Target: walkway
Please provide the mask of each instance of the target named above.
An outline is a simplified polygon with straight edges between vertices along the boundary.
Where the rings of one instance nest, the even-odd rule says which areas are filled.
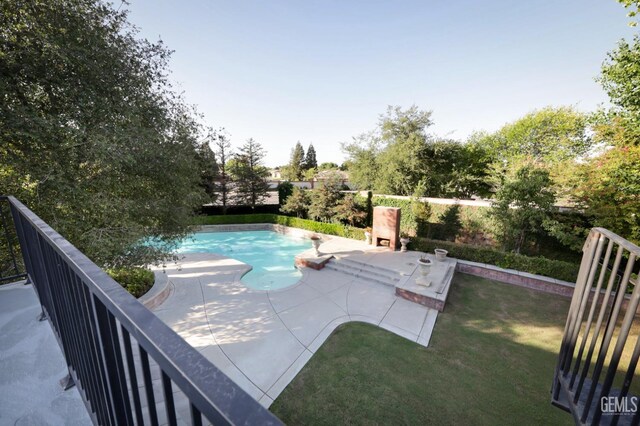
[[[66,364],[49,322],[36,320],[41,311],[36,294],[31,285],[12,284],[0,286],[0,425],[92,425],[91,420],[76,387],[64,391],[58,381],[67,375]]]
[[[395,296],[394,287],[361,280],[350,275],[326,269],[317,271],[305,268],[300,282],[294,286],[276,291],[258,291],[250,289],[240,282],[241,276],[250,269],[245,263],[213,254],[194,254],[186,256],[178,265],[172,265],[165,270],[172,290],[168,299],[154,310],[157,315],[251,395],[268,407],[309,360],[338,325],[351,321],[360,321],[374,324],[427,347],[437,316],[436,311]],[[396,268],[400,272],[409,273],[415,269],[415,258],[419,253],[364,252],[352,250],[342,255],[354,256],[361,260]]]

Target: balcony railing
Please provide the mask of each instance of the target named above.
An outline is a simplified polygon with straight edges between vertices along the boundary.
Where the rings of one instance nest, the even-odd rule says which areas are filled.
[[[72,245],[15,198],[1,196],[0,204],[9,204],[29,281],[33,283],[45,316],[51,324],[67,363],[70,377],[76,385],[94,422],[102,425],[165,424],[174,425],[178,422],[196,425],[207,424],[282,424],[279,420],[237,385]]]
[[[594,228],[589,235],[583,249],[583,257],[565,328],[552,388],[552,403],[572,413],[576,424],[638,424],[640,420],[640,401],[632,392],[636,367],[640,356],[639,322],[637,313],[640,296],[638,276],[640,248],[606,229]]]

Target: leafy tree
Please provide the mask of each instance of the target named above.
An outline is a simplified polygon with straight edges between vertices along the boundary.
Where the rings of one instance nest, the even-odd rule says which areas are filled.
[[[312,191],[311,202],[309,207],[308,214],[311,219],[326,222],[330,222],[334,216],[336,207],[342,199],[341,186],[341,180],[339,175],[335,174],[323,181],[323,185],[319,188]]]
[[[638,90],[640,83],[640,38],[637,34],[630,43],[622,39],[615,50],[609,53],[603,65],[599,80],[614,106],[607,111],[601,110],[592,116],[592,125],[594,132],[594,140],[601,144],[602,152],[574,169],[573,178],[574,187],[573,200],[592,218],[595,225],[605,227],[634,242],[640,243],[640,94]],[[572,228],[567,231],[557,224],[552,223],[548,228],[566,237],[569,242],[576,231]],[[639,2],[635,0],[619,0],[626,8],[630,9],[629,16],[636,17],[638,10]]]
[[[380,116],[378,127],[375,131],[361,135],[353,140],[351,144],[343,144],[342,150],[348,155],[350,179],[359,189],[374,189],[387,194],[407,195],[411,194],[418,183],[424,176],[424,162],[422,161],[427,139],[426,128],[431,125],[431,112],[419,110],[415,105],[403,111],[400,107],[388,107],[386,114]]]
[[[282,175],[288,180],[295,181],[299,181],[302,179],[305,168],[305,155],[304,150],[299,140],[291,152],[290,162],[284,170]]]
[[[636,0],[618,0],[618,2],[622,4],[625,8],[630,9],[627,15],[629,17],[635,18],[640,12],[640,1]],[[637,26],[637,22],[636,21],[632,21],[628,24],[633,27]]]
[[[608,132],[617,131],[609,136],[617,136],[612,141],[617,145],[640,145],[640,94],[638,90],[640,83],[640,37],[636,35],[631,43],[621,39],[616,50],[608,54],[608,58],[603,65],[599,80],[614,106],[605,116],[606,120],[600,120],[600,135],[608,126]],[[602,126],[603,122],[606,126]]]
[[[436,139],[427,143],[423,153],[423,173],[421,181],[425,187],[425,193],[434,197],[445,197],[468,198],[475,196],[489,196],[491,188],[489,174],[490,164],[492,160],[487,150],[472,139],[464,144],[454,140]]]
[[[519,167],[513,174],[509,174],[502,186],[496,193],[495,200],[490,213],[498,225],[498,237],[506,250],[512,250],[519,254],[526,243],[529,236],[539,228],[552,209],[555,201],[555,195],[551,188],[552,182],[548,171],[530,164]]]
[[[294,214],[299,218],[305,218],[309,209],[310,203],[310,198],[307,190],[302,189],[295,186],[291,195],[287,198],[285,203],[280,209],[283,213]]]
[[[409,195],[413,193],[417,185],[421,182],[429,196],[440,197],[470,197],[474,195],[488,196],[490,191],[487,169],[491,159],[488,151],[475,141],[464,144],[451,140],[437,139],[427,134],[426,130],[432,123],[431,112],[419,110],[415,105],[405,110],[398,107],[389,107],[386,114],[381,116],[378,127],[375,131],[361,135],[348,144],[343,144],[343,150],[349,157],[350,180],[359,188],[374,189],[379,192],[398,195]]]
[[[178,239],[186,235],[193,211],[206,199],[201,184],[201,167],[193,167],[202,130],[192,109],[173,91],[167,78],[169,53],[160,41],[154,44],[138,38],[134,27],[127,22],[127,11],[116,11],[100,0],[52,0],[35,2],[5,1],[0,4],[0,159],[0,187],[19,198],[93,260],[103,266],[119,267],[154,262],[168,257],[167,249]],[[150,248],[139,243],[153,236],[161,244]]]
[[[307,150],[304,162],[304,169],[306,170],[313,169],[317,169],[318,167],[315,148],[314,148],[313,144],[309,144],[309,146]]]
[[[350,159],[348,160],[349,166],[350,180],[358,189],[374,189],[377,178],[377,158],[381,142],[379,137],[373,131],[353,138],[352,143],[342,143],[342,149]]]
[[[317,170],[315,169],[309,169],[305,171],[304,171],[302,179],[305,181],[310,182],[314,180],[317,174]]]
[[[517,120],[504,126],[494,134],[486,135],[481,142],[501,165],[511,165],[524,160],[536,162],[540,165],[557,165],[569,160],[583,157],[591,147],[591,141],[587,133],[587,116],[570,107],[549,107],[532,112]]]
[[[421,111],[415,105],[404,111],[399,107],[389,107],[385,116],[381,116],[379,125],[381,138],[385,146],[377,158],[376,189],[388,194],[411,195],[418,184],[428,172],[424,160],[427,147],[427,138],[426,129],[432,124],[430,111]]]
[[[346,194],[336,206],[334,210],[334,215],[333,219],[351,226],[356,226],[362,224],[366,219],[367,213],[364,207],[357,201],[355,194]]]
[[[579,185],[576,190],[576,199],[586,212],[594,218],[594,224],[608,229],[640,245],[640,146],[623,146],[612,148],[583,166],[580,171],[578,177]]]
[[[214,141],[215,151],[218,161],[218,165],[217,184],[216,189],[219,195],[222,206],[223,214],[226,214],[229,201],[231,188],[230,184],[231,180],[228,164],[233,155],[228,134],[222,129],[213,135]]]
[[[329,162],[323,162],[325,163],[321,163],[318,167],[318,171],[331,170],[338,170],[341,168],[340,167],[337,163]]]
[[[236,204],[249,205],[253,208],[267,197],[267,193],[269,186],[266,179],[269,175],[268,169],[261,164],[266,154],[261,145],[250,137],[238,151],[235,156],[235,161],[232,165],[231,173],[233,174],[235,182]]]

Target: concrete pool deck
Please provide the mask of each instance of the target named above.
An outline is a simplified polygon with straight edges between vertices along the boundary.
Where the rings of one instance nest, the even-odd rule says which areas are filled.
[[[268,407],[304,366],[338,325],[351,321],[360,321],[374,324],[424,346],[428,345],[437,317],[437,311],[396,296],[394,287],[326,268],[319,271],[304,267],[300,282],[288,288],[271,291],[252,290],[243,284],[240,277],[251,268],[243,263],[217,254],[188,254],[179,262],[164,269],[171,292],[165,301],[151,310],[253,397]],[[361,242],[337,238],[327,240],[320,248],[321,252],[368,263],[374,267],[381,266],[397,271],[398,277],[408,277],[415,269],[419,252],[405,253],[375,250]],[[311,249],[303,255],[313,255]]]

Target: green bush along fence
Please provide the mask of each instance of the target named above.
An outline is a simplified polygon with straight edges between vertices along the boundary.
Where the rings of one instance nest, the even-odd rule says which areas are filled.
[[[579,263],[575,263],[549,259],[541,256],[535,257],[501,251],[486,247],[482,247],[465,244],[421,238],[414,238],[410,246],[411,249],[427,252],[432,252],[437,248],[448,250],[450,256],[458,259],[493,265],[504,268],[516,270],[549,277],[569,282],[575,283],[577,276],[579,267]]]

